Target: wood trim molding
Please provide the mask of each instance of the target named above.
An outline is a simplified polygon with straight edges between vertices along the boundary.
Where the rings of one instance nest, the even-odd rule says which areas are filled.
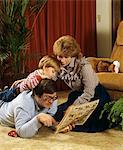
[[[112,0],[112,47],[114,44],[116,39],[117,31],[118,26],[121,20],[121,1],[123,0]]]

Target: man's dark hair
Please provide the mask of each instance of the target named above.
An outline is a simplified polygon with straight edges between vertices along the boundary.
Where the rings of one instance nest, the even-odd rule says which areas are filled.
[[[54,94],[52,93],[56,92],[56,86],[55,81],[48,79],[45,79],[41,80],[39,84],[33,89],[33,95],[36,95],[40,97],[40,95],[41,97],[43,93]]]

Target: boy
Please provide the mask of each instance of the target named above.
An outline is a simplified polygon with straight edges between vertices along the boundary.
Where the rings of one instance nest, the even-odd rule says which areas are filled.
[[[28,75],[27,78],[21,80],[15,81],[15,82],[10,89],[8,89],[2,92],[0,92],[0,100],[7,102],[9,102],[15,98],[18,94],[26,90],[31,90],[37,86],[41,80],[46,78],[54,80],[56,80],[58,72],[60,71],[60,64],[58,60],[52,56],[47,56],[49,55],[45,56],[39,61],[38,69]]]

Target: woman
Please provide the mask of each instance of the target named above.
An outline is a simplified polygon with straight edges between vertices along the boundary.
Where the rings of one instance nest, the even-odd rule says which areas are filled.
[[[99,82],[98,78],[91,65],[86,59],[86,58],[82,56],[81,50],[79,45],[74,38],[68,35],[60,37],[56,42],[55,42],[53,47],[53,51],[57,58],[61,63],[62,64],[61,71],[60,75],[59,76],[72,90],[68,97],[68,101],[65,103],[60,105],[56,114],[55,117],[56,120],[59,121],[61,120],[63,116],[65,111],[68,107],[69,106],[73,104],[76,105],[86,103],[94,100],[99,99],[99,103],[96,109],[89,118],[84,125],[76,125],[74,129],[72,130],[76,131],[95,132],[102,131],[108,128],[108,123],[106,115],[107,114],[103,115],[102,119],[99,119],[99,116],[104,104],[110,101],[110,98],[108,94],[104,88]]]

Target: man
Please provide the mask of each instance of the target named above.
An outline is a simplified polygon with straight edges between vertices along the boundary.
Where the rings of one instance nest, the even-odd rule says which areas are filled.
[[[56,123],[53,117],[52,116],[56,113],[57,109],[57,103],[56,99],[57,99],[55,86],[54,81],[48,79],[44,79],[31,91],[25,91],[20,94],[14,99],[10,102],[9,103],[1,101],[0,104],[0,124],[5,126],[14,127],[15,127],[17,133],[20,137],[24,137],[26,138],[31,137],[37,133],[37,132],[43,125],[49,127],[55,124]]]

